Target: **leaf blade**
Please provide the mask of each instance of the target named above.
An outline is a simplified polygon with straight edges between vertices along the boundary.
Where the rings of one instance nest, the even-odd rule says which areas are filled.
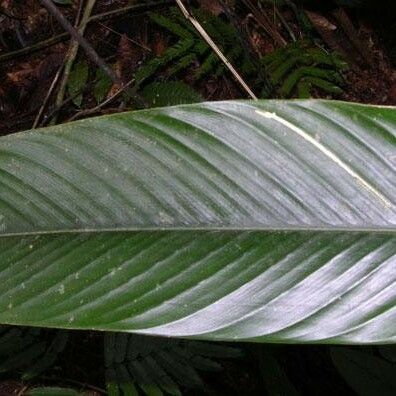
[[[91,119],[32,132],[26,132],[0,138],[0,323],[54,327],[130,331],[146,334],[214,340],[245,340],[265,342],[396,343],[396,277],[396,180],[395,175],[396,111],[390,108],[321,101],[263,102],[221,102],[179,106]]]

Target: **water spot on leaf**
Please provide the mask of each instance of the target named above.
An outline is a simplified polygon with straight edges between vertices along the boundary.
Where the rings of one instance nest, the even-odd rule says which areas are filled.
[[[159,218],[161,223],[166,224],[173,224],[174,219],[171,216],[164,212],[160,211],[159,214]]]

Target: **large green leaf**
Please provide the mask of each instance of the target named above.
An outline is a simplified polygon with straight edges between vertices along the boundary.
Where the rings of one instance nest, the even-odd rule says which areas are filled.
[[[217,102],[112,115],[0,138],[0,323],[91,329],[108,329],[148,334],[209,339],[286,342],[371,343],[396,343],[396,109],[323,101],[263,102]]]

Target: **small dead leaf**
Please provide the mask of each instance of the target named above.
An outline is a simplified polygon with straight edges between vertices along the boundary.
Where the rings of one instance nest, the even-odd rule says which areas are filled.
[[[152,51],[155,56],[160,57],[165,52],[167,48],[167,44],[165,38],[162,34],[156,32],[154,36],[153,44],[152,47]]]
[[[115,73],[123,85],[127,83],[131,80],[134,73],[138,69],[141,56],[141,48],[139,47],[130,40],[126,34],[123,34],[119,42],[117,53],[117,60],[113,68]],[[113,84],[108,94],[108,98],[112,96],[122,87],[118,84]]]
[[[337,29],[337,26],[333,24],[326,18],[322,15],[319,14],[312,11],[305,11],[312,24],[313,24],[316,29],[326,30],[329,31],[333,31]]]

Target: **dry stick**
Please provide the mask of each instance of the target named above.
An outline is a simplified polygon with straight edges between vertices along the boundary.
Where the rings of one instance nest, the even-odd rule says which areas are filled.
[[[126,40],[143,49],[149,52],[153,52],[152,51],[149,47],[142,44],[137,41],[130,38],[126,35],[124,35],[113,29],[100,22],[97,22],[98,24],[107,30],[119,36],[120,37],[125,37]]]
[[[266,14],[262,8],[257,8],[255,4],[250,0],[243,0],[243,2],[248,9],[250,9],[253,15],[257,22],[266,32],[272,39],[276,43],[281,46],[285,46],[287,43],[285,39],[281,35],[274,24]]]
[[[110,97],[103,101],[103,102],[92,108],[86,109],[79,112],[75,114],[70,118],[69,117],[68,122],[72,121],[82,116],[89,115],[95,113],[111,102],[118,97],[121,93],[125,91],[128,93],[128,90],[134,81],[134,79],[131,80],[125,84]],[[133,89],[129,92],[133,92]]]
[[[65,17],[58,9],[51,0],[39,0],[43,5],[57,20],[62,26],[72,37],[84,50],[89,58],[103,70],[111,79],[115,83],[121,83],[117,77],[114,72],[99,56],[93,47],[89,43],[70,23]],[[89,0],[89,4],[87,5],[86,9],[88,9],[91,3],[95,3],[96,0]],[[89,15],[86,21],[88,22]],[[81,24],[81,30],[83,27]]]
[[[53,80],[45,98],[43,102],[33,124],[32,129],[35,129],[38,125],[44,111],[48,103],[50,97],[58,81],[63,69],[64,64],[62,64],[58,70]]]
[[[80,89],[79,91],[75,93],[76,94],[70,96],[66,99],[59,105],[57,106],[44,116],[42,123],[41,121],[41,126],[45,125],[46,121],[57,115],[57,114],[61,109],[63,106],[69,103],[75,98],[83,92]],[[88,84],[86,85],[89,86],[94,85],[92,84],[98,80],[94,80],[96,81],[86,83]]]
[[[60,34],[27,47],[0,55],[0,62],[6,61],[14,58],[20,56],[28,54],[32,52],[40,50],[56,44],[59,42],[68,38],[69,34],[65,32],[65,33]]]
[[[45,98],[38,112],[33,124],[32,129],[35,129],[38,125],[42,115],[54,90],[64,68],[66,60],[66,58],[64,58],[62,62],[62,65],[59,67],[57,72],[49,88]],[[82,8],[82,0],[79,2],[78,13],[77,11],[76,21],[79,21],[81,16]]]
[[[79,42],[73,39],[70,43],[68,51],[66,55],[66,61],[64,69],[63,76],[57,95],[55,103],[56,106],[59,106],[63,101],[64,95],[65,97],[66,88],[73,65],[78,53],[79,46]],[[82,38],[89,18],[91,14],[93,8],[97,0],[88,0],[84,12],[80,25],[79,23],[79,16],[76,17],[76,23],[75,21],[76,28],[79,24],[78,31]],[[51,121],[56,124],[56,117]]]
[[[279,19],[282,24],[285,28],[289,34],[292,40],[292,41],[296,42],[297,40],[295,35],[293,31],[286,20],[285,19],[282,14],[276,6],[275,4],[274,6],[274,10],[275,14]]]
[[[206,32],[199,22],[194,18],[186,8],[181,0],[176,0],[176,2],[186,19],[195,27],[198,32],[206,42],[212,49],[230,71],[236,79],[241,86],[247,93],[252,99],[256,100],[258,99],[240,75],[228,60],[226,57]]]

